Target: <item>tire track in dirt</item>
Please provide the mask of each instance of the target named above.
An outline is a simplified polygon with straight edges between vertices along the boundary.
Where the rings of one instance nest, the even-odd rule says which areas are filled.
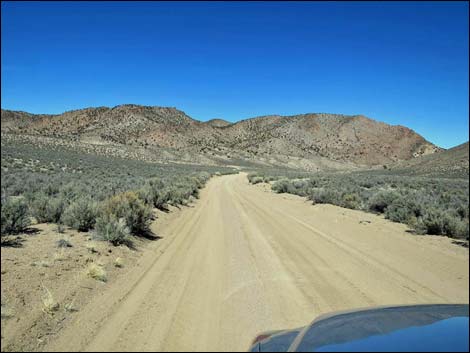
[[[439,302],[446,302],[446,298],[436,293],[427,287],[422,285],[411,278],[396,270],[392,267],[372,256],[356,248],[342,243],[333,237],[328,235],[285,211],[280,211],[271,207],[271,211],[275,212],[279,217],[273,217],[270,222],[275,223],[281,228],[284,226],[276,220],[283,217],[291,218],[296,223],[305,228],[312,233],[312,236],[318,236],[337,247],[339,251],[344,251],[349,256],[359,262],[363,263],[364,267],[369,271],[375,270],[375,272],[380,272],[380,281],[390,281],[393,279],[393,283],[408,283],[408,285],[403,287],[410,291],[410,295],[419,292],[420,296],[424,296],[427,300]],[[251,204],[251,208],[254,213],[263,214],[265,217],[271,219],[272,214],[270,215],[261,208],[257,207],[257,204],[246,197],[245,200]],[[375,302],[369,300],[365,294],[360,288],[356,288],[367,301],[367,304],[371,305]],[[354,287],[353,283],[339,273],[334,273],[340,278]],[[296,237],[296,241],[302,242],[301,237]],[[419,287],[415,290],[409,287],[410,283],[414,288]],[[322,264],[326,264],[325,259]],[[305,241],[303,244],[306,246]]]

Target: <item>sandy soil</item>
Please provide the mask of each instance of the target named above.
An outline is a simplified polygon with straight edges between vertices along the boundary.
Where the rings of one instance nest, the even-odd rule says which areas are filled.
[[[245,174],[214,177],[201,193],[201,198],[195,206],[168,215],[157,227],[163,239],[150,244],[132,268],[128,268],[125,277],[110,284],[71,317],[61,330],[50,338],[42,350],[185,351],[247,350],[254,336],[263,331],[292,328],[305,325],[320,314],[333,311],[378,305],[422,303],[469,303],[469,260],[468,249],[452,244],[452,240],[444,237],[415,236],[407,232],[405,226],[389,222],[378,216],[328,205],[315,206],[298,196],[272,194],[265,185],[249,185]]]
[[[34,224],[27,233],[9,238],[14,246],[1,246],[1,301],[2,305],[1,346],[2,351],[24,351],[37,350],[74,317],[77,312],[93,298],[101,293],[114,282],[127,277],[127,271],[131,270],[142,255],[142,250],[152,241],[144,239],[135,239],[133,249],[123,246],[116,247],[104,242],[92,241],[90,233],[84,233],[66,228],[63,233],[57,232],[57,226],[52,224]],[[106,273],[106,282],[96,280],[89,277],[86,271],[91,264],[101,265]],[[43,301],[50,298],[59,305],[52,311],[46,308]],[[57,240],[66,238],[72,247],[61,248],[57,246]],[[119,257],[120,267],[115,266],[115,262]]]

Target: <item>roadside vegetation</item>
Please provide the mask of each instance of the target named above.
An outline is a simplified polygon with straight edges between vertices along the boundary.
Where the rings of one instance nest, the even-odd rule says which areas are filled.
[[[423,234],[443,235],[459,239],[469,239],[469,180],[402,176],[400,175],[383,174],[377,171],[369,172],[337,173],[324,173],[312,174],[308,176],[291,174],[286,177],[275,173],[261,172],[249,174],[248,179],[253,184],[264,182],[272,182],[272,190],[277,193],[288,193],[306,197],[316,204],[331,204],[347,208],[382,214],[391,221],[407,224],[415,233]]]
[[[199,197],[199,192],[213,173],[224,174],[233,172],[233,169],[224,167],[206,167],[195,165],[161,164],[82,153],[61,148],[37,148],[33,146],[16,142],[2,143],[1,160],[1,225],[2,243],[5,236],[23,232],[30,226],[32,219],[39,223],[54,223],[61,227],[66,226],[83,232],[92,231],[96,239],[109,241],[113,244],[129,244],[134,236],[146,236],[150,234],[149,226],[154,215],[153,208],[166,210],[169,205],[179,207]]]
[[[65,320],[84,305],[106,285],[118,278],[125,267],[134,267],[141,253],[133,250],[145,245],[147,239],[158,239],[158,234],[153,234],[150,224],[158,215],[157,208],[165,212],[174,207],[185,205],[199,197],[199,192],[212,175],[232,174],[234,169],[227,167],[213,167],[183,164],[164,164],[85,152],[81,150],[55,145],[42,146],[1,138],[1,231],[2,259],[2,327],[8,325],[10,332],[27,327],[29,339],[16,339],[11,334],[6,341],[2,330],[2,351],[27,351],[36,350],[47,341],[38,339],[58,331]]]

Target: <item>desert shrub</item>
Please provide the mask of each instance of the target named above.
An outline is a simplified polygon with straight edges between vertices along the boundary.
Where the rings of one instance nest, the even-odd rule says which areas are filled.
[[[199,196],[199,190],[196,184],[188,179],[184,181],[173,185],[167,188],[167,193],[165,196],[169,203],[175,206],[180,205],[186,205],[191,196],[198,198]]]
[[[182,189],[184,190],[183,195],[185,199],[185,200],[189,200],[189,199],[191,196],[197,199],[199,198],[199,191],[202,187],[203,185],[199,179],[195,179],[193,183],[192,183],[187,187]]]
[[[216,167],[178,164],[163,164],[131,159],[127,157],[123,158],[108,155],[104,156],[91,153],[84,153],[79,149],[70,150],[61,146],[36,146],[29,143],[2,139],[2,146],[1,153],[2,163],[1,184],[6,196],[18,196],[27,193],[42,193],[51,197],[57,197],[72,201],[85,195],[89,195],[96,201],[102,201],[116,194],[142,188],[149,179],[162,179],[167,188],[190,176],[195,177],[197,186],[202,187],[212,173],[217,171],[223,174],[233,173],[233,168],[220,166]],[[31,168],[24,168],[26,161],[30,161],[35,165]],[[18,164],[16,160],[24,160]]]
[[[393,191],[379,191],[379,192],[375,194],[369,199],[368,206],[369,210],[380,213],[384,213],[387,207],[393,203],[396,199],[400,197],[400,196],[397,192]]]
[[[131,240],[130,235],[130,231],[126,224],[124,218],[117,219],[114,215],[102,215],[96,219],[95,230],[95,236],[98,240],[107,241],[114,245],[129,244]]]
[[[463,239],[468,238],[469,206],[469,185],[467,180],[423,177],[404,176],[393,174],[388,169],[385,173],[374,171],[346,173],[317,173],[308,175],[286,170],[286,171],[273,171],[276,180],[271,189],[278,193],[289,193],[302,196],[306,195],[316,203],[330,203],[338,206],[378,213],[384,213],[385,217],[392,221],[406,224],[418,233],[427,234],[436,234]],[[266,181],[266,175],[258,173],[248,176],[253,180],[261,175]]]
[[[362,180],[358,182],[358,185],[361,187],[368,189],[372,188],[374,185],[373,181],[371,180]]]
[[[96,203],[89,198],[82,198],[73,202],[66,208],[62,217],[63,223],[69,226],[74,229],[81,231],[87,231],[93,228],[94,226],[97,215],[97,207]]]
[[[199,190],[203,187],[211,175],[207,173],[199,173],[199,174],[182,178],[177,180],[168,180],[152,179],[146,182],[145,186],[137,192],[139,197],[147,204],[160,209],[165,210],[168,204],[176,205],[185,205],[189,201],[191,197],[199,198]]]
[[[15,234],[24,231],[31,223],[28,210],[28,207],[24,200],[11,198],[3,199],[2,197],[1,208],[1,234],[4,235],[11,234]]]
[[[339,205],[341,201],[341,195],[338,191],[331,189],[312,189],[309,196],[309,199],[313,201],[314,204],[328,204]]]
[[[59,223],[62,215],[66,206],[66,202],[62,198],[56,197],[50,197],[44,194],[36,194],[30,204],[31,214],[40,223],[44,223],[48,222],[53,223]]]
[[[160,179],[156,178],[152,178],[146,182],[146,186],[138,192],[140,198],[148,204],[158,208],[162,208],[168,200],[164,200],[163,196],[165,192],[165,183]]]
[[[263,177],[263,182],[268,183],[272,181],[278,180],[277,179],[277,178],[273,176],[263,176],[262,179]]]
[[[251,184],[255,184],[263,182],[268,183],[275,180],[282,179],[279,176],[265,175],[257,173],[249,173],[247,177],[249,181]]]
[[[397,204],[393,204],[386,208],[384,215],[385,213],[385,218],[390,220],[394,222],[405,223],[409,223],[411,218],[415,216],[414,215],[409,209],[405,207],[401,207],[401,206]]]
[[[469,217],[469,204],[463,202],[459,200],[457,202],[456,200],[456,205],[454,209],[455,213],[462,219],[468,219]]]
[[[175,206],[184,204],[184,199],[185,199],[183,190],[180,190],[182,189],[175,187],[173,187],[168,190],[167,198],[168,196],[169,203]]]
[[[247,176],[248,179],[250,183],[253,183],[253,179],[257,178],[259,177],[258,173],[249,173]]]
[[[56,232],[58,232],[60,234],[64,233],[65,229],[64,225],[60,223],[58,223],[56,227]]]
[[[420,223],[421,227],[418,229],[426,234],[437,235],[445,234],[444,230],[445,226],[445,219],[444,221],[445,216],[443,212],[439,210],[435,209],[428,209],[425,213],[420,219]]]
[[[410,227],[414,229],[417,233],[421,234],[442,235],[446,235],[453,238],[468,239],[468,219],[464,220],[454,216],[449,212],[432,208],[425,211],[423,216],[414,220],[410,223]]]
[[[304,180],[293,180],[292,182],[292,186],[297,190],[305,188],[307,186],[307,182]]]
[[[444,218],[443,234],[453,238],[464,239],[468,239],[469,235],[469,226],[468,219],[463,220],[448,213]]]
[[[308,196],[312,192],[312,188],[316,188],[319,184],[315,179],[296,179],[290,180],[285,178],[281,178],[281,179],[265,177],[264,180],[266,182],[276,180],[272,186],[272,190],[278,193],[289,193],[294,194],[300,196]]]
[[[272,186],[272,190],[277,193],[293,193],[290,191],[294,191],[293,187],[291,185],[290,181],[287,179],[281,179],[274,182],[274,184]]]
[[[137,191],[138,197],[144,201],[147,204],[162,210],[166,209],[167,204],[169,201],[169,195],[168,191],[162,181],[156,183],[151,181],[142,188]]]
[[[443,211],[433,210],[426,213],[420,218],[413,217],[409,219],[408,224],[417,234],[422,234],[445,235],[452,238],[463,239],[469,239],[469,226],[468,219],[461,219]]]
[[[356,193],[346,193],[342,195],[341,202],[341,206],[346,208],[353,209],[359,209],[361,204],[361,200],[359,195]]]
[[[104,202],[102,206],[101,213],[105,216],[114,216],[116,219],[123,218],[132,233],[137,235],[148,231],[150,222],[152,218],[152,211],[142,200],[138,198],[137,194],[131,191],[116,195]]]
[[[67,237],[62,237],[58,239],[56,243],[57,247],[62,248],[64,248],[73,247],[72,243],[71,243],[69,238]]]
[[[391,221],[408,224],[413,217],[417,218],[422,216],[423,212],[420,205],[413,199],[411,195],[408,195],[408,197],[398,197],[393,200],[386,208],[384,212],[385,218],[390,219]]]
[[[469,220],[468,218],[464,219],[460,219],[454,218],[453,222],[449,225],[451,236],[455,238],[469,240]]]
[[[156,208],[163,210],[166,208],[171,196],[169,191],[165,189],[164,189],[160,192],[156,193],[155,197],[153,199],[153,203]]]
[[[295,180],[291,181],[288,187],[288,192],[296,195],[303,196],[307,196],[311,187],[311,184],[309,180]]]
[[[147,183],[146,185],[136,191],[138,198],[142,200],[145,204],[153,207],[154,206],[153,201],[152,189],[151,188]]]
[[[209,172],[205,171],[200,171],[197,176],[199,183],[199,188],[203,187],[209,179],[210,179],[211,175]]]

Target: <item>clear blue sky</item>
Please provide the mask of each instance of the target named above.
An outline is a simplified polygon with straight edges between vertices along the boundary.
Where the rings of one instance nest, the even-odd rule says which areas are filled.
[[[287,115],[310,112],[362,114],[384,122],[408,126],[439,146],[450,147],[468,140],[469,90],[469,7],[467,2],[392,3],[290,2],[267,3],[263,2],[169,3],[136,2],[26,3],[2,2],[1,100],[2,108],[39,113],[59,113],[68,110],[92,106],[113,106],[126,103],[177,107],[196,119],[205,120],[216,117],[234,121],[259,115],[274,114]]]

